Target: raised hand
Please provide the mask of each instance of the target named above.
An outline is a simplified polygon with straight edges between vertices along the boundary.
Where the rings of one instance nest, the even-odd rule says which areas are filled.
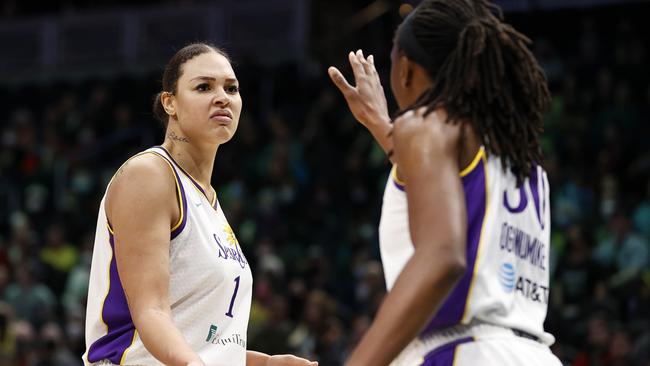
[[[366,127],[373,124],[384,121],[389,121],[386,98],[377,72],[375,68],[373,56],[364,57],[362,50],[355,52],[349,52],[349,59],[353,72],[355,80],[355,87],[351,86],[339,70],[334,66],[329,67],[328,72],[331,78],[334,83],[342,93],[346,100],[351,111],[356,119]]]
[[[342,93],[354,117],[371,132],[377,141],[385,151],[390,151],[389,140],[386,136],[390,128],[390,121],[385,94],[374,64],[374,57],[371,55],[365,59],[362,51],[358,50],[356,53],[350,52],[349,59],[353,72],[355,80],[355,86],[350,85],[340,71],[335,67],[331,66],[328,70],[329,75],[334,83]]]

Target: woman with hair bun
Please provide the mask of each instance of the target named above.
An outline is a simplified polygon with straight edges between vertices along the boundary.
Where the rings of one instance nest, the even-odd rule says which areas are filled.
[[[86,351],[82,360],[88,365],[254,366],[305,366],[318,364],[290,355],[271,356],[247,350],[247,328],[251,303],[252,281],[250,266],[225,216],[210,183],[217,149],[232,138],[237,128],[242,107],[238,81],[225,52],[207,44],[197,43],[182,48],[169,61],[163,75],[163,91],[155,97],[154,114],[166,127],[165,142],[135,155],[122,165],[109,184],[99,210],[90,279],[86,323]]]

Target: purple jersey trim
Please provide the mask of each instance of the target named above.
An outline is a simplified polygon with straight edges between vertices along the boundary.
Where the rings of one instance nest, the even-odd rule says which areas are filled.
[[[184,173],[197,189],[201,192],[208,202],[210,202],[209,198],[208,198],[206,193],[200,185],[193,177],[178,164],[170,153],[162,146],[154,146],[155,148],[159,148],[165,152],[169,157],[176,167],[177,167]],[[216,191],[215,193],[215,203],[210,205],[216,210],[217,209],[216,196]]]
[[[109,232],[109,240],[113,254],[111,260],[109,270],[110,285],[102,307],[102,319],[107,327],[107,334],[98,339],[89,347],[88,356],[88,361],[92,363],[104,360],[108,360],[114,364],[120,364],[125,351],[130,347],[134,339],[134,335],[136,330],[130,314],[124,292],[117,269],[116,261],[114,253],[114,236]]]
[[[405,186],[406,186],[405,182],[400,180],[397,175],[396,166],[393,166],[393,167],[390,172],[390,178],[394,184],[396,188],[398,188],[400,191],[405,192]]]
[[[460,323],[463,317],[474,273],[474,269],[481,237],[481,232],[485,215],[486,205],[486,160],[482,159],[476,167],[461,178],[465,195],[467,219],[467,239],[466,256],[467,270],[440,308],[421,334],[423,336],[433,331],[451,326]]]
[[[405,186],[400,184],[396,181],[393,178],[392,180],[396,188],[403,192],[405,192]]]
[[[185,227],[187,222],[188,213],[187,206],[187,201],[185,191],[181,180],[179,175],[171,161],[166,157],[158,152],[152,151],[152,152],[166,161],[172,169],[175,179],[178,184],[178,192],[181,197],[180,203],[182,212],[181,213],[181,223],[176,228],[171,231],[170,238],[173,239],[177,237],[181,233]]]
[[[446,344],[435,349],[426,355],[423,362],[420,366],[453,366],[455,357],[455,353],[458,345],[474,341],[474,337],[465,337]]]

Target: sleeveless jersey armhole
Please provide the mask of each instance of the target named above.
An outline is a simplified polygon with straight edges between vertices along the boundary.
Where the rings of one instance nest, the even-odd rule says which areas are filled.
[[[175,181],[177,201],[180,213],[178,221],[170,227],[171,235],[171,240],[180,234],[185,226],[187,218],[187,202],[182,184],[179,175],[169,160],[161,154],[155,151],[144,151],[133,156],[123,163],[118,170],[120,169],[133,158],[149,153],[153,154],[159,157],[168,165],[172,172]],[[108,218],[108,214],[106,211],[105,213],[107,220],[107,226],[110,233],[114,234],[113,228]],[[109,181],[107,188],[110,186],[115,176]]]

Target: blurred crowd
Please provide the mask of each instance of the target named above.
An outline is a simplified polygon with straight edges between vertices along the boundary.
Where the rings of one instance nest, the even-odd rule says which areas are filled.
[[[321,361],[321,365],[340,365],[371,322],[385,292],[377,241],[377,226],[389,162],[367,132],[352,119],[341,97],[326,77],[326,62],[343,64],[344,52],[336,59],[265,66],[244,58],[234,65],[241,82],[244,110],[235,139],[219,149],[212,180],[219,200],[254,271],[254,291],[247,347],[272,354],[290,352]],[[547,328],[557,338],[553,350],[566,365],[586,366],[650,365],[650,128],[650,80],[646,68],[649,50],[640,33],[644,23],[626,15],[614,17],[605,10],[586,15],[564,14],[572,20],[564,23],[553,13],[540,14],[535,22],[527,22],[521,14],[512,21],[534,39],[533,49],[546,72],[553,95],[552,110],[547,114],[543,144],[552,190],[552,281]],[[163,141],[163,129],[150,115],[151,97],[159,90],[159,71],[150,75],[28,85],[17,88],[0,87],[0,105],[4,111],[0,131],[0,366],[80,365],[84,346],[85,303],[98,206],[113,172],[131,155]],[[388,71],[389,40],[377,36],[367,44],[376,55],[383,77]],[[369,33],[384,36],[391,33],[370,28]],[[545,28],[551,18],[557,20],[554,30]]]

